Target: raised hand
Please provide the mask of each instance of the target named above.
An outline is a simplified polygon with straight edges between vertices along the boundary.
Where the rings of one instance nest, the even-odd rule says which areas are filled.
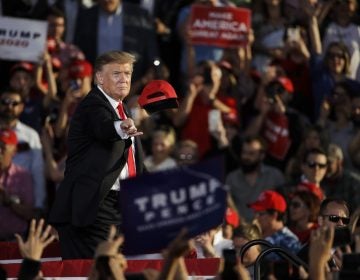
[[[15,234],[18,244],[20,252],[23,258],[27,258],[29,259],[38,261],[41,257],[44,249],[55,239],[55,236],[51,234],[51,225],[46,226],[44,231],[44,219],[40,219],[37,223],[35,219],[31,219],[30,228],[27,240],[26,239],[26,243],[19,234]]]

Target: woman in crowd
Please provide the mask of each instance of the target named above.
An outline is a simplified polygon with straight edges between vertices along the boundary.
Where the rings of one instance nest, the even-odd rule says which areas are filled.
[[[319,212],[320,204],[320,200],[312,193],[308,191],[298,191],[293,194],[289,206],[289,212],[290,228],[292,232],[296,234],[302,244],[305,244],[309,240],[311,232],[313,229],[317,228],[317,223],[316,223]]]

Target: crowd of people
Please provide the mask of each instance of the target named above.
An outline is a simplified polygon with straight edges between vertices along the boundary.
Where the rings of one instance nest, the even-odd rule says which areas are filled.
[[[118,248],[122,242],[113,232],[113,224],[121,231],[121,214],[112,211],[123,179],[146,172],[155,172],[197,163],[217,155],[223,155],[225,168],[224,181],[229,188],[227,210],[223,225],[195,238],[194,250],[180,234],[181,242],[171,245],[177,260],[179,256],[205,258],[222,256],[222,250],[234,248],[238,252],[250,240],[263,239],[301,257],[309,266],[314,279],[324,279],[323,268],[328,264],[333,272],[341,270],[343,254],[351,249],[338,247],[329,252],[336,229],[351,226],[350,218],[360,203],[360,11],[357,0],[177,0],[97,0],[92,1],[50,0],[26,1],[0,1],[0,15],[41,20],[48,22],[46,50],[37,62],[0,60],[0,241],[15,241],[15,232],[19,243],[35,225],[32,219],[43,219],[54,226],[62,248],[63,258],[92,258],[100,243],[108,238]],[[193,5],[248,8],[251,12],[251,26],[245,44],[235,48],[193,44],[189,24]],[[176,90],[180,107],[149,114],[136,102],[145,85],[154,80],[168,81]],[[245,254],[242,264],[250,267],[262,250],[258,244]],[[283,260],[278,254],[271,254],[266,258],[275,264]],[[110,265],[110,259],[97,258],[97,266]],[[171,266],[159,277],[181,271]],[[123,272],[126,266],[121,255],[120,266],[112,267]],[[275,274],[278,265],[265,268],[268,274]],[[119,79],[123,87],[118,92],[115,85]],[[313,240],[323,240],[324,244],[311,245]]]

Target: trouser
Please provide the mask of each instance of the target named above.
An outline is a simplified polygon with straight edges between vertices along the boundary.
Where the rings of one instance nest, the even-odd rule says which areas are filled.
[[[85,227],[77,227],[70,224],[56,226],[59,235],[62,259],[91,259],[94,257],[95,251],[99,243],[107,239],[111,225],[116,225],[119,231],[121,219],[118,203],[118,191],[110,191],[99,206],[97,216],[94,223]]]

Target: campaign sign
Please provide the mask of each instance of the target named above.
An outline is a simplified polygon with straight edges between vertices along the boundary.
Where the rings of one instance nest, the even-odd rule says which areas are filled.
[[[37,62],[44,51],[45,50],[47,33],[47,22],[35,20],[14,18],[10,17],[0,17],[0,58],[7,60],[17,60]]]
[[[125,239],[123,252],[128,255],[158,252],[166,247],[178,234],[183,227],[187,228],[189,237],[193,237],[220,225],[223,221],[226,205],[226,192],[223,182],[224,175],[222,158],[216,158],[193,166],[179,168],[151,174],[146,174],[142,176],[121,181],[120,206],[123,218],[122,227]]]
[[[197,45],[209,45],[226,48],[232,48],[241,46],[247,44],[247,34],[249,33],[251,24],[251,13],[250,9],[230,7],[214,7],[199,5],[193,5],[191,10],[190,23],[190,35],[192,44]]]

